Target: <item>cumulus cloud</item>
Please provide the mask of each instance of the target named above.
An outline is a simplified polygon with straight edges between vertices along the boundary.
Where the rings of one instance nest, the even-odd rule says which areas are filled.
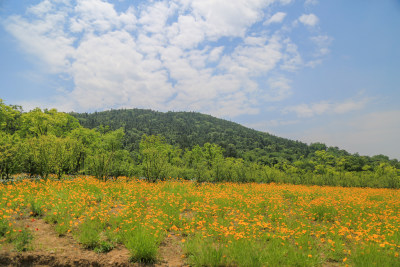
[[[305,0],[305,4],[306,6],[309,5],[314,5],[318,4],[318,0]]]
[[[330,114],[342,114],[362,109],[370,102],[370,98],[365,97],[357,100],[352,99],[348,99],[341,102],[322,101],[317,103],[307,104],[303,104],[287,107],[283,111],[283,113],[287,113],[294,112],[299,117],[312,117],[317,115]]]
[[[51,14],[45,13],[51,9],[47,6],[34,11],[39,14],[43,19],[31,22],[20,16],[12,16],[8,18],[5,27],[7,31],[11,32],[25,50],[29,53],[35,56],[35,59],[45,64],[49,72],[56,73],[68,71],[71,65],[70,58],[74,57],[74,49],[72,46],[74,38],[65,33],[61,28],[66,20],[67,14],[64,12],[59,12],[56,14]]]
[[[298,20],[303,24],[307,26],[313,27],[317,25],[319,21],[318,17],[316,15],[312,14],[304,14],[300,16]]]
[[[221,116],[235,116],[243,114],[254,114],[260,111],[260,99],[271,101],[281,101],[291,94],[291,82],[286,76],[287,72],[295,71],[305,64],[297,44],[290,40],[285,31],[254,30],[253,26],[262,25],[265,29],[271,24],[283,23],[287,13],[279,11],[267,19],[267,15],[274,8],[289,4],[291,0],[240,0],[236,1],[190,0],[150,1],[118,11],[111,2],[96,0],[55,1],[45,0],[27,9],[29,16],[13,15],[4,20],[5,29],[14,36],[21,48],[43,66],[43,70],[52,74],[70,76],[73,87],[55,93],[54,100],[57,106],[83,111],[123,107],[142,107],[163,110],[194,110]],[[312,27],[319,22],[314,14],[300,16],[299,21]],[[324,43],[324,37],[315,36],[314,43]],[[338,110],[345,110],[351,107],[343,106]]]
[[[268,93],[263,96],[263,99],[270,102],[279,101],[280,101],[286,98],[292,94],[292,92],[290,84],[290,80],[284,77],[273,77],[275,78],[271,78],[268,80],[268,84],[270,89]]]
[[[295,71],[299,69],[303,64],[303,60],[299,52],[298,53],[298,48],[296,44],[295,44],[288,38],[283,41],[283,43],[285,48],[285,52],[283,54],[283,61],[281,67],[281,69],[289,71]]]
[[[310,37],[310,39],[315,45],[317,49],[316,49],[314,54],[316,58],[317,57],[321,57],[326,55],[330,52],[329,47],[333,40],[333,38],[329,36],[325,35],[318,35],[316,36]]]
[[[205,34],[212,40],[216,40],[222,36],[244,37],[247,29],[256,22],[262,20],[263,16],[263,9],[276,1],[250,0],[252,1],[241,0],[237,1],[223,0],[219,1],[211,0],[180,0],[179,2],[184,3],[189,2],[189,6],[191,7],[193,15],[195,16],[205,23]]]
[[[278,12],[276,13],[269,18],[269,19],[264,22],[264,25],[268,25],[274,23],[281,23],[283,21],[287,14],[283,12]]]

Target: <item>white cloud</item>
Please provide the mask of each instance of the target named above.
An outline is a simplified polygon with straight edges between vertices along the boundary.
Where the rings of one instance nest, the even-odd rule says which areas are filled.
[[[98,0],[77,0],[77,3],[74,9],[74,13],[77,15],[71,20],[71,30],[74,32],[79,32],[84,30],[89,32],[96,31],[100,33],[117,29],[123,27],[133,29],[136,23],[136,18],[134,12],[132,8],[128,9],[126,13],[119,14],[116,12],[113,5],[109,3]]]
[[[167,82],[168,77],[165,71],[161,69],[161,61],[154,59],[146,59],[132,47],[136,46],[134,39],[127,32],[111,32],[98,37],[93,37],[81,43],[76,52],[77,58],[73,65],[73,76],[76,87],[70,96],[77,101],[79,106],[85,107],[91,109],[100,109],[105,106],[112,107],[120,102],[134,106],[141,106],[156,107],[172,94],[171,88]]]
[[[299,47],[287,37],[288,32],[278,29],[274,32],[256,31],[251,27],[266,21],[266,27],[270,23],[280,23],[287,17],[285,12],[276,12],[267,20],[266,16],[277,4],[286,5],[292,1],[240,0],[236,1],[192,0],[150,1],[135,7],[131,6],[124,11],[117,11],[111,2],[98,0],[54,1],[45,0],[29,8],[30,17],[10,16],[5,21],[6,30],[13,35],[24,50],[42,64],[44,70],[53,74],[70,75],[74,87],[55,92],[56,106],[81,111],[123,107],[142,107],[163,110],[171,109],[194,110],[221,116],[234,116],[242,114],[253,114],[260,111],[260,101],[281,101],[291,94],[290,80],[286,78],[286,71],[297,71],[304,63]],[[323,37],[315,37],[314,43],[323,43]],[[307,24],[314,24],[309,17]]]
[[[281,65],[281,69],[289,71],[294,71],[298,70],[301,65],[302,67],[303,61],[303,60],[299,52],[298,53],[298,48],[296,44],[295,44],[288,38],[283,41],[283,42],[285,46],[285,51],[283,54],[283,64]]]
[[[304,14],[300,16],[299,19],[300,22],[307,26],[313,27],[317,25],[319,21],[318,17],[316,15],[312,14]]]
[[[317,115],[328,114],[342,114],[354,111],[363,109],[370,102],[370,98],[365,97],[357,100],[352,99],[348,99],[342,102],[336,102],[336,103],[328,101],[322,101],[318,103],[308,104],[303,104],[287,107],[283,111],[283,113],[287,113],[294,112],[299,117],[312,117]]]
[[[12,16],[8,18],[5,23],[5,27],[7,31],[11,32],[18,41],[20,46],[24,48],[30,54],[35,55],[35,59],[39,62],[43,62],[51,73],[55,73],[68,71],[70,67],[70,60],[68,60],[74,56],[74,50],[72,46],[75,38],[67,35],[59,28],[63,26],[66,19],[66,15],[63,11],[55,14],[44,14],[43,19],[32,22],[20,16]],[[41,12],[45,12],[41,8]]]
[[[324,58],[331,53],[329,48],[333,40],[333,38],[329,36],[325,35],[318,35],[316,36],[310,37],[311,42],[315,45],[315,48],[313,53],[312,56],[309,61],[304,64],[309,67],[313,68],[322,63]]]
[[[152,5],[148,5],[141,13],[138,21],[141,26],[142,30],[149,33],[160,33],[164,32],[167,20],[171,13],[175,7],[173,4],[170,8],[167,3],[168,2],[162,1],[164,2],[156,2]]]
[[[180,0],[181,3],[188,2],[194,16],[199,19],[204,21],[206,30],[205,33],[210,39],[215,40],[222,36],[244,37],[246,31],[249,26],[263,18],[263,9],[275,1],[251,0],[240,0],[236,1],[224,0],[217,1],[213,0]]]
[[[362,99],[357,101],[353,100],[348,100],[341,103],[337,103],[336,105],[333,105],[333,112],[339,114],[347,113],[356,110],[360,110],[364,108],[368,103],[371,100],[368,98],[364,98]]]
[[[221,61],[220,67],[228,72],[235,74],[241,77],[257,76],[261,74],[269,71],[276,67],[278,63],[282,58],[281,50],[282,46],[279,36],[273,36],[265,43],[266,39],[262,38],[253,38],[247,39],[247,45],[239,45],[230,56],[224,56]]]
[[[220,47],[217,47],[211,50],[211,52],[209,54],[208,60],[211,62],[217,62],[219,60],[224,49],[224,47],[222,46],[218,46]]]
[[[189,15],[179,16],[178,22],[172,25],[172,28],[177,27],[177,29],[171,30],[177,33],[177,34],[171,38],[170,42],[174,45],[178,46],[184,49],[189,49],[194,48],[205,39],[205,25],[203,21],[198,22],[193,16]]]
[[[314,5],[318,4],[318,0],[306,0],[305,3],[306,7],[308,5]]]
[[[52,4],[49,0],[46,0],[34,6],[29,7],[27,10],[28,13],[31,13],[35,15],[40,16],[44,14],[45,14],[53,9],[53,5]]]
[[[333,38],[329,36],[325,35],[317,35],[319,36],[314,36],[309,39],[315,44],[317,48],[315,53],[315,57],[320,57],[324,56],[330,52],[329,47],[333,40]]]
[[[286,98],[292,94],[292,92],[290,84],[290,80],[284,77],[273,77],[275,78],[270,78],[268,81],[269,88],[270,88],[269,92],[264,95],[263,99],[269,102],[274,101],[280,101]]]
[[[280,0],[280,3],[283,5],[287,5],[293,2],[292,0]]]
[[[278,12],[276,13],[269,18],[268,20],[264,22],[264,25],[268,25],[274,23],[281,23],[283,21],[287,14],[283,12]]]

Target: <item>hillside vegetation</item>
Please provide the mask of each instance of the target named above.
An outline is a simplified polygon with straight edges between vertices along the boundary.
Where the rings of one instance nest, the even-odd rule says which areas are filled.
[[[365,165],[374,165],[384,162],[400,167],[398,160],[389,160],[388,156],[380,155],[372,157],[353,155],[336,147],[328,147],[324,144],[316,143],[309,145],[301,142],[279,137],[263,132],[247,128],[239,124],[200,113],[190,112],[168,112],[164,113],[150,110],[138,109],[126,109],[90,113],[71,113],[80,123],[83,127],[94,129],[106,126],[111,130],[123,128],[125,133],[124,148],[133,151],[139,149],[139,144],[143,135],[162,135],[167,142],[184,150],[191,149],[197,145],[203,146],[206,142],[216,144],[222,148],[225,157],[241,158],[271,166],[281,162],[294,162],[301,159],[314,157],[316,151],[324,150],[334,157],[345,157],[348,162],[345,166],[346,170],[362,171]]]
[[[277,161],[287,160],[292,161],[313,152],[313,147],[310,147],[303,143],[278,137],[262,132],[247,128],[236,123],[195,112],[168,112],[164,113],[150,110],[136,109],[130,109],[128,110],[115,110],[100,112],[96,112],[91,114],[85,113],[72,113],[73,116],[78,119],[81,125],[87,128],[97,128],[101,126],[108,126],[112,130],[116,130],[123,127],[125,134],[125,147],[130,150],[134,150],[138,149],[141,138],[143,134],[150,135],[160,135],[165,137],[167,142],[180,148],[185,150],[190,149],[197,145],[203,146],[206,143],[213,143],[218,145],[224,149],[224,156],[229,157],[240,157],[272,164]],[[253,151],[254,156],[249,152]]]
[[[86,114],[65,114],[54,109],[48,110],[35,109],[29,112],[23,112],[21,107],[7,105],[0,100],[0,174],[4,179],[21,172],[46,178],[53,173],[59,178],[66,174],[90,174],[102,179],[109,177],[128,176],[142,177],[150,181],[172,177],[195,180],[199,182],[269,182],[305,184],[400,188],[399,161],[382,155],[371,157],[354,154],[319,143],[309,145],[246,128],[238,124],[197,113],[185,112],[170,112],[164,113],[147,110],[116,110]]]

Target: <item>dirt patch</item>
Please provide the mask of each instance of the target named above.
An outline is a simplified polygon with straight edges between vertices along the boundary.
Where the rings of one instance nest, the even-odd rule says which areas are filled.
[[[35,219],[30,218],[17,220],[20,227],[25,227],[31,231],[34,237],[32,244],[32,250],[24,252],[18,252],[14,251],[11,245],[3,244],[0,249],[0,266],[96,266],[185,266],[181,256],[182,252],[179,245],[180,242],[176,236],[171,235],[164,240],[160,247],[160,260],[158,263],[149,265],[129,262],[130,253],[124,246],[120,245],[116,247],[108,253],[97,253],[93,251],[85,249],[75,240],[69,234],[61,237],[54,231],[53,226],[40,219]]]
[[[182,237],[177,235],[173,233],[169,233],[162,243],[159,249],[159,254],[161,262],[156,266],[172,266],[176,267],[181,266],[189,266],[184,263],[183,252],[181,247],[179,244],[181,243]]]
[[[0,251],[0,265],[3,266],[134,266],[129,261],[129,252],[126,248],[118,247],[107,253],[103,254],[99,254],[81,247],[78,242],[73,239],[71,235],[61,237],[54,231],[53,226],[40,219],[29,218],[20,220],[17,222],[20,227],[24,227],[31,230],[34,237],[32,244],[32,250],[25,252],[17,252],[11,250],[9,246],[4,246]]]

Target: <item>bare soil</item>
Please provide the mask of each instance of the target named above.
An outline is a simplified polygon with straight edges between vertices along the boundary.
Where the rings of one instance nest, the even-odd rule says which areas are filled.
[[[18,224],[31,230],[34,237],[32,243],[32,247],[29,251],[21,252],[16,252],[10,244],[3,244],[0,249],[0,266],[55,266],[59,267],[66,266],[157,266],[186,266],[182,257],[182,251],[180,245],[180,240],[174,234],[170,234],[161,244],[159,250],[159,260],[154,264],[149,264],[133,263],[129,261],[130,255],[129,251],[124,246],[120,245],[107,253],[97,253],[91,250],[85,249],[70,235],[60,237],[54,230],[53,226],[40,219],[25,218],[18,221]]]

